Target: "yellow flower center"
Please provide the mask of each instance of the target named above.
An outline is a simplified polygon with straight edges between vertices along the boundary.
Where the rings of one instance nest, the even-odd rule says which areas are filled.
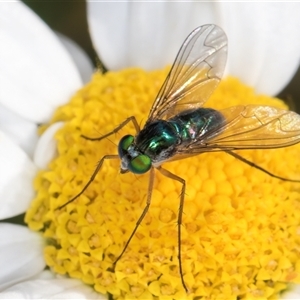
[[[187,186],[185,198],[181,244],[184,279],[190,291],[187,296],[181,282],[178,261],[178,234],[177,221],[181,184],[156,172],[151,206],[124,254],[112,271],[115,259],[120,255],[145,206],[149,175],[120,174],[120,162],[116,160],[106,160],[94,181],[80,197],[62,209],[58,208],[80,192],[94,171],[96,164],[105,154],[117,154],[117,145],[121,137],[127,134],[135,135],[134,127],[129,123],[118,133],[100,141],[89,141],[80,136],[98,137],[112,130],[128,117],[134,115],[139,123],[144,124],[151,106],[168,70],[148,72],[137,69],[129,69],[124,71],[95,74],[91,82],[81,89],[68,104],[58,109],[49,125],[58,121],[64,121],[64,125],[56,134],[58,156],[49,164],[49,170],[39,172],[34,183],[37,194],[25,218],[29,227],[42,233],[47,240],[45,251],[46,262],[53,271],[80,279],[102,293],[109,293],[116,299],[275,299],[289,282],[300,282],[300,199],[299,194],[300,184],[282,181],[272,177],[224,153],[208,153],[164,164],[164,168],[186,180]],[[288,178],[299,179],[300,159],[300,145],[272,150],[250,150],[236,152],[247,159],[277,175]],[[205,107],[220,109],[240,104],[267,105],[286,108],[280,100],[260,95],[255,95],[252,89],[245,86],[235,79],[229,77],[222,82]]]

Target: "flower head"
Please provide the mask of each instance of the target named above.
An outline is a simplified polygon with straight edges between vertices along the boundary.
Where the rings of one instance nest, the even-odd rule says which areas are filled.
[[[168,70],[148,72],[137,69],[128,69],[123,71],[104,74],[95,74],[92,81],[77,93],[68,104],[58,109],[49,125],[64,120],[64,124],[56,135],[58,155],[49,165],[49,170],[40,172],[35,181],[37,195],[26,215],[26,220],[32,229],[41,231],[48,241],[45,253],[47,264],[56,272],[80,279],[102,293],[110,293],[115,298],[136,298],[191,299],[198,297],[233,299],[237,297],[256,297],[273,298],[286,288],[287,282],[300,282],[298,245],[299,241],[299,184],[281,181],[243,163],[224,153],[208,153],[165,164],[165,168],[186,180],[187,188],[185,197],[181,244],[184,279],[191,293],[186,295],[181,283],[178,265],[178,228],[176,224],[179,206],[180,184],[156,172],[151,206],[124,254],[113,269],[114,262],[121,253],[145,206],[149,175],[120,174],[118,160],[107,160],[88,189],[77,199],[62,209],[57,209],[81,191],[93,172],[97,161],[107,154],[116,154],[116,143],[125,134],[134,133],[134,126],[128,125],[114,136],[99,142],[84,140],[80,134],[96,137],[108,133],[131,114],[144,124],[153,100],[166,75]],[[297,153],[300,147],[296,146],[273,150],[250,150],[238,152],[244,157],[271,172],[287,178],[299,178],[297,171],[300,165]],[[229,78],[223,81],[205,106],[219,109],[243,103],[286,107],[280,100],[254,94],[253,90],[244,86],[235,79]]]
[[[1,164],[0,181],[1,206],[0,217],[2,222],[0,227],[1,243],[0,247],[1,257],[0,284],[1,296],[5,298],[16,297],[44,298],[59,297],[72,298],[85,297],[89,299],[105,297],[77,280],[64,278],[43,270],[45,265],[42,253],[44,242],[40,234],[32,232],[23,226],[8,224],[15,220],[10,218],[26,211],[33,196],[32,178],[38,169],[45,169],[49,160],[53,155],[56,143],[52,138],[53,133],[62,126],[62,122],[53,124],[39,139],[36,132],[41,123],[48,122],[54,110],[59,106],[67,102],[69,98],[83,83],[91,72],[91,65],[78,48],[63,38],[64,44],[73,53],[72,60],[51,30],[20,1],[0,3],[1,24],[0,29],[1,48],[0,53],[1,68],[0,73],[1,83],[0,104],[0,160]],[[121,4],[88,2],[88,20],[93,43],[108,69],[119,69],[126,66],[161,67],[172,61],[180,44],[187,33],[200,24],[216,23],[226,31],[230,42],[228,72],[238,77],[261,92],[274,95],[289,81],[298,63],[300,43],[298,38],[299,8],[298,3],[217,3],[184,2],[178,3],[166,2],[141,4],[128,1]],[[42,206],[35,216],[35,222],[44,214]],[[136,235],[147,225],[147,217],[142,223]],[[171,293],[164,285],[163,295]],[[285,165],[277,170],[281,173],[284,168],[291,172]],[[52,192],[59,187],[55,184],[51,184]],[[74,61],[79,65],[80,76],[75,66]],[[149,112],[143,112],[142,123]],[[139,175],[133,183],[142,182]],[[85,178],[90,175],[91,168],[86,171]],[[33,227],[39,228],[40,224],[33,222]],[[81,277],[79,273],[73,272],[72,276]],[[133,287],[132,290],[138,294],[139,289]],[[189,268],[185,266],[184,273],[189,272]],[[174,269],[178,266],[174,258]],[[175,220],[173,230],[177,230]],[[152,201],[151,210],[156,202]],[[50,223],[46,222],[45,231]],[[152,291],[158,291],[151,285]],[[296,294],[297,288],[293,287]]]

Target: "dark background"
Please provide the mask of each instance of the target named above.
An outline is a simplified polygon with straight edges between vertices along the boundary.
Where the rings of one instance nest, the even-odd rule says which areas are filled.
[[[38,1],[22,0],[26,4],[48,24],[52,29],[61,33],[69,37],[82,47],[84,49],[95,65],[97,61],[97,55],[94,50],[89,36],[86,15],[86,7],[85,0],[66,1],[48,0],[40,0]],[[290,83],[278,96],[278,97],[286,101],[292,109],[300,112],[300,67]]]

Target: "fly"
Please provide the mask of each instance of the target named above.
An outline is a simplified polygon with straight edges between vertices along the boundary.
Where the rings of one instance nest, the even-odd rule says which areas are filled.
[[[131,116],[118,125],[115,129],[100,137],[94,138],[83,136],[86,140],[99,141],[116,133],[131,121],[136,129],[136,135],[126,135],[121,138],[118,147],[118,155],[105,155],[99,162],[94,172],[82,191],[59,208],[61,209],[84,193],[101,168],[105,160],[112,159],[121,159],[121,173],[131,172],[137,174],[143,174],[150,171],[147,199],[145,207],[125,245],[122,251],[115,261],[114,267],[128,247],[140,224],[149,210],[156,169],[165,176],[179,182],[181,187],[178,217],[178,256],[180,277],[184,289],[188,292],[187,286],[184,280],[181,255],[181,231],[186,183],[184,179],[162,167],[163,162],[182,159],[191,156],[207,152],[223,151],[249,165],[255,167],[271,176],[282,180],[300,182],[275,175],[249,161],[232,151],[239,149],[261,149],[285,147],[298,143],[300,139],[300,116],[296,113],[268,106],[252,105],[241,105],[219,110],[202,107],[219,84],[224,70],[227,56],[227,37],[223,30],[215,25],[205,25],[197,28],[186,38],[177,55],[171,69],[154,102],[144,127],[141,129],[135,117]]]

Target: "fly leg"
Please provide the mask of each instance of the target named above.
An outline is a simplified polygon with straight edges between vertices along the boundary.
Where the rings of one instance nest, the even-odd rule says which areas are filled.
[[[152,193],[154,180],[155,176],[155,171],[153,167],[150,170],[150,174],[148,188],[147,200],[146,205],[135,226],[135,227],[127,241],[121,253],[114,262],[113,265],[113,271],[115,268],[116,264],[121,258],[125,252],[129,245],[138,228],[145,216],[149,209],[151,202]]]
[[[285,181],[296,182],[300,182],[300,180],[297,180],[285,178],[274,174],[263,168],[248,160],[236,153],[229,150],[225,150],[226,153],[249,165],[267,174],[272,177]]]
[[[66,206],[70,203],[77,199],[77,198],[83,194],[88,187],[94,180],[97,174],[101,168],[104,161],[108,159],[117,159],[120,157],[117,155],[105,155],[99,162],[97,165],[97,166],[91,177],[84,187],[83,188],[80,193],[79,193],[71,199],[62,205],[57,208],[60,209]]]
[[[118,132],[121,129],[127,124],[131,121],[133,124],[135,128],[137,133],[141,132],[140,131],[140,127],[137,122],[135,117],[133,115],[125,120],[115,128],[113,130],[102,136],[95,138],[88,137],[84,135],[82,135],[80,136],[88,140],[95,141],[99,141],[113,134]]]
[[[178,254],[179,268],[181,280],[183,286],[186,292],[188,293],[188,289],[185,283],[183,276],[182,258],[181,241],[181,232],[182,220],[184,204],[184,199],[186,187],[186,183],[184,179],[180,177],[161,167],[157,169],[165,176],[169,178],[177,181],[181,183],[182,185],[180,196],[180,200],[177,224],[178,222]]]
[[[71,199],[64,204],[58,207],[59,210],[75,200],[85,192],[89,185],[93,182],[103,163],[105,159],[116,159],[120,157],[117,155],[105,155],[99,162],[95,170],[90,179],[83,188],[80,193],[79,193]],[[116,133],[131,121],[136,129],[137,133],[140,132],[140,128],[134,116],[131,116],[125,120],[115,128],[113,130],[102,136],[97,138],[91,138],[84,135],[80,135],[84,138],[88,140],[95,141],[99,141],[115,133]]]

